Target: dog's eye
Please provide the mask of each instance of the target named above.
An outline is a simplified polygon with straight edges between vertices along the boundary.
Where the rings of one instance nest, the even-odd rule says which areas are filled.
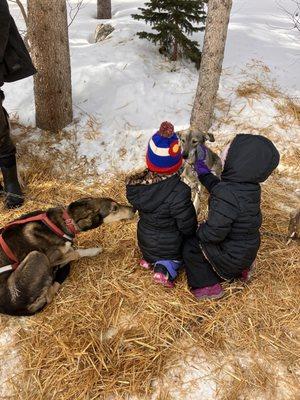
[[[196,139],[192,140],[192,144],[197,144],[198,142],[198,140],[194,140]]]
[[[181,142],[184,143],[185,143],[185,139],[181,139]]]
[[[113,204],[111,208],[111,212],[117,212],[118,210],[118,205],[117,204]]]

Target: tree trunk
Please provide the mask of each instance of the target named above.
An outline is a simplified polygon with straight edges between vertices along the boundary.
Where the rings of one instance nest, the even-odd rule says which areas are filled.
[[[172,57],[172,61],[177,61],[178,57],[178,43],[176,39],[174,37],[173,53]]]
[[[111,0],[97,0],[97,19],[110,19],[112,18],[111,7]]]
[[[191,117],[191,128],[195,130],[199,130],[206,133],[210,128],[212,124],[213,113],[222,69],[228,26],[232,4],[232,0],[209,0],[203,49],[199,75],[199,80],[195,99]]]
[[[66,0],[28,0],[28,23],[29,35],[33,59],[38,72],[35,76],[34,81],[34,88],[36,112],[36,123],[39,128],[56,132],[60,130],[73,121],[72,98],[71,74],[67,14]]]

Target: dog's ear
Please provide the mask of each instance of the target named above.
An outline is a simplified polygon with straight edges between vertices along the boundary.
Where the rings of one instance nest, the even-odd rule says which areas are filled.
[[[113,201],[112,200],[110,207],[109,213],[113,213],[118,211],[119,207],[117,203]]]
[[[189,133],[189,129],[185,129],[183,130],[177,131],[177,135],[179,138],[180,139],[184,138]]]
[[[95,214],[91,211],[86,212],[86,210],[85,209],[84,216],[84,217],[76,221],[76,223],[80,231],[84,231],[90,229],[93,223],[93,214]]]
[[[211,141],[209,142],[214,142],[215,140],[214,135],[211,133],[206,133],[204,134],[205,140]]]
[[[78,227],[80,231],[84,231],[90,229],[93,223],[93,217],[95,213],[93,208],[90,205],[92,198],[83,198],[85,199],[80,199],[73,202],[68,206],[68,211],[71,216]]]
[[[180,131],[179,132],[178,130],[177,135],[179,137],[180,141],[184,135],[184,132],[186,131],[182,130]]]

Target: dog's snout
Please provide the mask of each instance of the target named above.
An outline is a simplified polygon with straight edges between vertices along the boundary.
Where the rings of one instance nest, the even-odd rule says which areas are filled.
[[[186,159],[188,158],[189,154],[187,152],[183,152],[182,155],[183,159],[187,160]]]
[[[131,206],[123,205],[118,204],[118,211],[114,212],[112,212],[103,219],[103,221],[105,224],[118,221],[121,221],[133,219],[135,217],[135,213],[133,208]]]
[[[134,208],[129,206],[128,209],[128,219],[130,219],[134,217],[137,210],[137,209]]]

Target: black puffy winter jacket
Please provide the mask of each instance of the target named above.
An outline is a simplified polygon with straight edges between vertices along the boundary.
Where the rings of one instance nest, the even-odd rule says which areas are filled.
[[[139,218],[137,234],[139,246],[142,252],[144,259],[148,262],[153,263],[159,260],[182,260],[182,246],[184,237],[195,234],[197,227],[197,222],[195,210],[191,200],[191,192],[189,187],[181,181],[179,175],[175,174],[170,177],[163,178],[158,175],[145,171],[141,179],[141,174],[130,178],[127,185],[127,199],[139,213]],[[148,178],[150,174],[150,181]]]
[[[31,61],[30,56],[22,39],[19,33],[15,23],[9,12],[8,4],[6,0],[0,0],[0,86],[2,86],[4,82],[13,82],[17,80],[25,78],[34,74],[36,71]]]
[[[226,280],[240,276],[243,269],[250,267],[256,257],[260,244],[260,235],[259,231],[262,221],[262,217],[260,208],[261,194],[260,182],[265,181],[279,163],[279,153],[271,141],[260,135],[240,134],[235,137],[230,146],[221,177],[221,181],[212,174],[208,174],[199,178],[210,193],[208,220],[200,226],[197,232],[201,248],[218,274]]]

